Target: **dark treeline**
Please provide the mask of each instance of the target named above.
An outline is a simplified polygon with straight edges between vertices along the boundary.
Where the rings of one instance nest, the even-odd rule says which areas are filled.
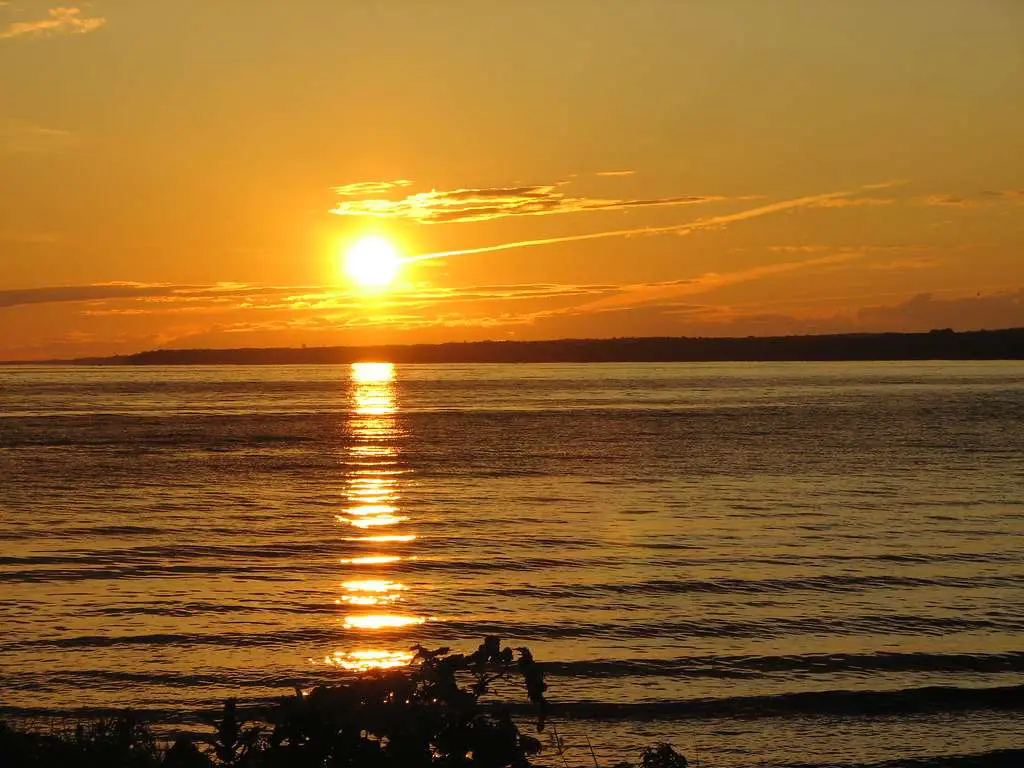
[[[664,337],[535,341],[489,341],[424,345],[357,346],[337,347],[158,350],[123,356],[71,361],[81,364],[139,365],[198,364],[291,364],[348,363],[381,359],[396,363],[533,363],[556,362],[659,362],[949,360],[1024,359],[1024,328],[1002,330],[959,332],[936,330],[925,333],[898,333],[729,338]]]

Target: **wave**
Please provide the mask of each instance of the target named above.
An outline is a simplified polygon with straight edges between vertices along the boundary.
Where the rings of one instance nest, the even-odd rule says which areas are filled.
[[[570,719],[648,721],[670,719],[757,718],[799,715],[804,716],[873,716],[960,712],[976,710],[1024,711],[1024,685],[972,688],[945,686],[931,686],[885,691],[865,691],[835,690],[815,692],[796,692],[774,695],[729,697],[710,699],[678,700],[632,703],[615,703],[591,701],[552,702],[550,714]]]
[[[273,563],[283,563],[288,571],[298,557],[309,567],[337,568],[333,560],[324,559],[325,545],[333,557],[357,551],[348,541],[326,544],[322,541],[298,542],[283,541],[275,544],[168,545],[35,555],[0,555],[0,582],[46,582],[193,574],[250,573],[280,569]],[[1024,573],[1003,573],[999,575],[961,575],[904,576],[885,574],[826,574],[786,578],[680,578],[574,584],[463,590],[466,595],[500,594],[508,597],[586,599],[593,596],[695,594],[746,595],[861,592],[865,590],[950,588],[959,590],[1018,587],[1024,584]],[[568,565],[580,567],[629,567],[633,561],[582,555],[593,546],[588,540],[562,537],[534,544],[540,550],[557,550],[562,557],[510,557],[438,559],[411,559],[391,565],[391,572],[407,577],[419,574],[456,572],[460,575],[517,572],[542,572]],[[1,540],[50,538],[69,539],[106,536],[130,538],[169,535],[175,531],[150,526],[110,525],[49,530],[10,531],[0,535]],[[670,559],[676,567],[766,564],[807,565],[807,560],[727,557],[712,558],[689,555]],[[439,527],[436,521],[422,520],[415,527],[439,551],[461,542],[431,530]],[[1013,561],[1013,552],[968,553],[961,558],[972,563]],[[921,563],[937,563],[956,558],[928,555],[914,560]],[[237,535],[238,528],[210,528],[210,535]],[[876,556],[875,560],[886,562],[890,556]]]
[[[252,578],[258,578],[258,574],[265,574],[267,578],[281,578],[281,569],[271,565],[232,565],[228,567],[220,565],[176,564],[142,564],[134,566],[120,567],[107,566],[102,562],[92,563],[90,569],[56,569],[9,571],[0,574],[0,583],[24,583],[69,582],[100,580],[117,580],[131,578],[163,577],[189,575],[194,576],[224,574],[244,574]]]
[[[541,665],[549,676],[572,678],[680,677],[744,677],[774,673],[822,674],[845,673],[898,672],[965,673],[992,674],[1024,671],[1024,652],[982,654],[952,653],[948,654],[883,652],[855,654],[820,654],[777,656],[699,656],[668,660],[606,660],[559,662],[547,662]]]
[[[658,637],[664,640],[683,640],[697,638],[791,638],[795,636],[942,636],[958,632],[1014,633],[1024,631],[1024,618],[1008,609],[998,614],[972,618],[957,614],[934,616],[879,614],[852,615],[839,617],[818,616],[768,617],[762,619],[734,620],[703,617],[692,620],[654,618],[647,620],[604,622],[563,621],[550,623],[515,621],[473,621],[435,617],[420,628],[420,639],[431,642],[478,638],[482,635],[496,635],[517,643],[561,639],[602,638],[624,639]],[[198,645],[232,647],[243,645],[274,647],[297,642],[338,642],[337,630],[326,628],[300,627],[295,629],[245,633],[172,633],[129,635],[85,635],[57,638],[44,637],[0,643],[0,650],[21,650],[47,648],[130,646],[169,646]],[[314,614],[331,610],[327,604],[312,604],[300,607],[299,612]],[[376,635],[393,639],[408,638],[400,628],[390,632],[382,630]],[[247,569],[248,579],[258,578]]]
[[[323,541],[290,542],[276,541],[272,544],[238,544],[212,545],[176,544],[60,554],[0,556],[0,565],[35,565],[108,566],[136,561],[145,566],[156,566],[171,557],[181,561],[209,558],[224,559],[231,557],[246,561],[254,559],[291,560],[294,569],[294,558],[299,556],[310,557],[323,556],[324,545]],[[170,534],[171,530],[133,526],[103,526],[64,529],[63,534],[69,538],[93,535],[131,536],[138,535]],[[234,563],[221,569],[226,572],[234,571]],[[227,529],[231,533],[238,533],[237,529]]]
[[[655,636],[666,639],[715,638],[789,638],[801,635],[835,636],[878,635],[940,636],[955,632],[1024,632],[1024,619],[1009,607],[1002,612],[990,612],[982,617],[967,617],[960,613],[927,616],[908,614],[869,614],[838,616],[783,616],[744,620],[736,620],[702,617],[691,619],[656,618],[649,620],[602,622],[566,621],[549,623],[531,622],[470,622],[455,620],[444,622],[446,629],[466,637],[478,637],[481,633],[534,641],[562,638],[642,638]]]
[[[329,643],[338,641],[338,632],[330,629],[297,629],[258,633],[229,633],[211,634],[189,633],[157,633],[134,635],[84,635],[61,638],[52,638],[9,642],[0,644],[0,649],[8,651],[16,650],[50,648],[57,649],[82,648],[100,648],[142,646],[164,647],[175,646],[215,646],[241,648],[257,646],[262,647],[282,646],[297,643]]]
[[[945,686],[932,686],[883,691],[836,690],[696,699],[683,699],[628,703],[553,700],[549,702],[549,715],[567,720],[650,722],[665,720],[755,719],[797,716],[810,717],[865,717],[921,715],[978,711],[1024,712],[1024,685],[975,688]],[[30,707],[0,706],[0,715],[19,717],[102,717],[119,714],[122,710],[110,708],[62,709]],[[142,718],[164,723],[192,719],[198,713],[167,708],[132,711]],[[258,715],[260,709],[274,701],[277,696],[249,699],[246,705],[252,715]],[[514,702],[507,705],[514,715],[528,716],[535,711],[530,705]],[[283,697],[291,694],[281,691]]]
[[[1024,672],[1024,651],[996,654],[877,653],[793,656],[699,656],[668,660],[613,660],[541,662],[546,677],[561,689],[557,681],[565,679],[616,680],[643,678],[670,678],[677,680],[700,678],[756,678],[778,673],[795,673],[809,676],[818,675],[889,673],[1003,674]],[[54,670],[36,672],[21,670],[15,673],[0,673],[0,690],[36,690],[58,686],[86,687],[105,684],[137,684],[187,688],[202,686],[277,688],[289,689],[308,680],[308,675],[260,673],[257,669],[241,674],[222,673],[182,674],[170,672],[132,672],[116,670]],[[197,638],[180,635],[151,635],[130,640],[196,643]],[[107,647],[120,645],[115,639]]]
[[[20,671],[16,673],[0,674],[0,687],[4,690],[34,691],[49,690],[56,686],[68,686],[75,689],[88,688],[108,688],[121,691],[125,685],[137,685],[187,689],[201,688],[244,689],[251,688],[292,690],[297,686],[309,685],[309,676],[297,675],[250,674],[238,675],[210,673],[181,674],[170,672],[132,672],[113,670],[59,670],[50,672]]]
[[[651,580],[626,583],[601,583],[567,587],[501,588],[501,594],[516,597],[553,597],[576,598],[593,594],[641,594],[645,595],[697,593],[716,594],[777,594],[797,592],[861,592],[866,588],[891,589],[949,587],[963,589],[1019,586],[1024,583],[1024,576],[924,577],[909,577],[889,575],[822,575],[809,577],[768,579],[740,579],[736,578]],[[423,569],[430,569],[436,564],[426,563]],[[442,568],[449,567],[443,563],[438,563]]]

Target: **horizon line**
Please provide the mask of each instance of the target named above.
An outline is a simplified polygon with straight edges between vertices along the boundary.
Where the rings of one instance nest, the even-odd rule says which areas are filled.
[[[568,337],[545,339],[490,339],[425,343],[343,344],[316,346],[159,348],[112,355],[92,355],[70,358],[24,359],[0,360],[0,366],[37,365],[111,365],[153,355],[161,356],[195,354],[206,356],[221,354],[226,355],[242,353],[318,353],[340,351],[363,351],[462,348],[472,346],[515,345],[524,347],[534,345],[597,345],[613,343],[622,344],[649,342],[694,342],[717,343],[736,342],[755,343],[759,341],[909,337],[940,338],[984,334],[1024,333],[1024,326],[1012,326],[1007,328],[956,330],[949,328],[937,328],[926,331],[855,331],[831,333],[806,334],[727,336],[670,336]],[[1015,355],[998,359],[1024,359],[1024,348]],[[286,363],[270,362],[249,364],[277,365]],[[466,363],[471,361],[441,361],[437,363],[454,362]],[[334,361],[345,365],[347,361]],[[238,364],[229,361],[222,364]]]

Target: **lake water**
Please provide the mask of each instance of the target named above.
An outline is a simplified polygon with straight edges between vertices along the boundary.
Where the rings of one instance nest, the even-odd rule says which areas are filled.
[[[528,647],[544,662],[569,764],[589,762],[586,737],[605,761],[637,757],[639,747],[663,739],[707,765],[866,764],[908,756],[926,759],[1024,749],[1024,363],[916,363],[218,367],[116,368],[0,367],[0,712],[22,718],[132,707],[168,724],[230,696],[256,701],[341,677],[360,667],[403,663],[415,642],[473,649],[485,633]],[[1024,764],[1024,751],[1001,755]]]

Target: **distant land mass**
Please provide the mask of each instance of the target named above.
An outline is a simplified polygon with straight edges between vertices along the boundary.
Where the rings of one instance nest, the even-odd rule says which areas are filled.
[[[1024,359],[1024,328],[960,332],[944,329],[921,333],[884,333],[728,338],[651,337],[599,339],[569,339],[542,341],[489,341],[409,345],[215,349],[165,349],[120,356],[47,362],[83,365],[225,365],[338,364],[366,361],[387,361],[397,363],[487,363],[803,361],[936,360],[971,360]]]

